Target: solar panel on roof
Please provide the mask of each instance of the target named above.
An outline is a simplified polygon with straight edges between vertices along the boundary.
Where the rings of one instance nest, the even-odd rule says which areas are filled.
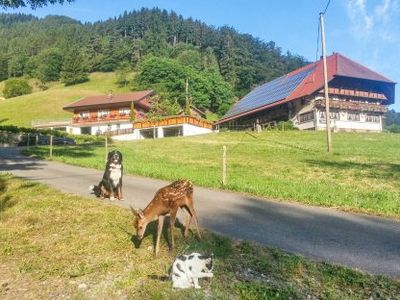
[[[262,85],[256,88],[248,94],[232,107],[226,114],[223,118],[225,118],[240,114],[278,101],[284,99],[290,95],[294,90],[303,80],[314,68],[310,68],[291,76],[285,75]]]

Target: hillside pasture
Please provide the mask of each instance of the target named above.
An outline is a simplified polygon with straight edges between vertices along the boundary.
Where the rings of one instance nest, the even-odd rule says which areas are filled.
[[[62,84],[58,83],[52,83],[46,91],[41,91],[36,88],[32,94],[12,98],[0,101],[0,125],[13,125],[25,127],[31,127],[32,120],[43,120],[47,121],[56,120],[65,120],[72,119],[72,114],[66,111],[62,110],[62,106],[87,96],[103,94],[113,91],[115,93],[125,92],[129,91],[129,87],[120,87],[115,83],[117,79],[114,73],[91,73],[89,81],[84,83],[66,87]],[[0,89],[5,85],[1,82]]]
[[[268,131],[260,134],[249,132],[226,132],[194,137],[167,138],[156,140],[146,140],[127,142],[114,142],[111,147],[120,150],[124,155],[125,173],[170,180],[185,178],[191,179],[197,185],[241,192],[273,199],[299,202],[304,204],[338,208],[347,211],[354,211],[400,218],[400,134],[337,133],[333,134],[334,155],[326,154],[325,132],[275,131]],[[104,169],[104,147],[98,146],[79,145],[72,147],[54,147],[53,159],[61,162],[98,169]],[[228,177],[226,186],[222,186],[222,148],[227,145],[227,161]],[[30,154],[46,158],[48,154],[47,146],[31,149]]]
[[[134,248],[132,215],[129,210],[107,204],[92,198],[86,198],[61,193],[40,184],[19,180],[5,174],[0,175],[0,298],[6,299],[145,299],[314,299],[395,299],[400,293],[400,281],[380,276],[373,276],[346,268],[325,263],[317,262],[271,248],[260,246],[247,242],[233,240],[203,231],[203,238],[199,241],[192,235],[185,240],[176,228],[176,251],[168,251],[166,239],[162,237],[160,256],[153,257],[153,239],[156,229],[155,223],[150,225],[140,248]],[[203,289],[173,290],[168,276],[170,267],[176,256],[194,251],[205,253],[214,252],[214,278],[199,280]]]

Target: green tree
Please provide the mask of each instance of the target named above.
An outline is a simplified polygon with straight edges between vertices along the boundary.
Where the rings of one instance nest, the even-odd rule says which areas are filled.
[[[20,77],[24,75],[25,67],[28,61],[28,57],[24,54],[20,54],[15,56],[10,60],[9,65],[9,76],[12,77]]]
[[[182,52],[177,56],[177,61],[183,65],[189,66],[199,70],[203,69],[202,68],[202,58],[200,52],[196,50],[186,50]]]
[[[30,94],[32,91],[32,87],[31,87],[26,79],[21,79],[14,78],[10,79],[5,82],[5,86],[3,92],[5,98],[9,98],[27,94]]]
[[[2,55],[0,57],[0,81],[6,80],[8,77],[8,58]]]
[[[66,86],[84,82],[89,80],[87,70],[86,72],[85,62],[82,54],[77,48],[73,48],[65,56],[61,74],[61,80]]]
[[[116,70],[117,83],[119,86],[123,86],[126,87],[129,82],[129,80],[128,78],[131,71],[131,67],[128,61],[123,61],[118,67]]]
[[[156,119],[163,116],[169,116],[176,115],[180,112],[181,108],[179,104],[175,101],[169,100],[164,97],[157,97],[157,96],[152,98],[152,106],[147,116],[151,119]]]
[[[46,6],[48,4],[53,4],[58,3],[62,4],[65,2],[72,2],[75,0],[0,0],[0,7],[5,8],[17,8],[29,6],[34,9],[38,7]]]
[[[185,84],[187,78],[189,82],[189,97],[192,104],[201,109],[210,110],[221,114],[225,112],[229,107],[234,96],[232,88],[223,78],[220,74],[206,71],[200,71],[188,66],[180,64],[177,60],[165,58],[153,57],[149,57],[141,62],[138,69],[138,73],[134,80],[135,88],[151,88],[157,91],[163,100],[167,100],[172,103],[177,102],[183,109],[187,103],[186,99]]]
[[[39,79],[43,82],[56,81],[60,79],[60,74],[62,69],[63,61],[63,56],[60,50],[56,48],[51,48],[42,51],[38,56],[38,60],[37,77]]]

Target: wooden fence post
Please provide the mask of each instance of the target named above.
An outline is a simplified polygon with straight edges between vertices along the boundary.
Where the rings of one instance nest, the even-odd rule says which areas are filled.
[[[50,135],[50,159],[52,157],[53,151],[53,135]]]
[[[108,137],[106,133],[105,138],[105,160],[107,163],[108,157]]]
[[[224,187],[227,183],[227,173],[226,156],[226,146],[223,146],[223,150],[222,165],[223,163],[222,170],[222,183]]]
[[[38,146],[38,141],[39,137],[38,139],[38,134],[36,134],[35,142],[35,146]]]

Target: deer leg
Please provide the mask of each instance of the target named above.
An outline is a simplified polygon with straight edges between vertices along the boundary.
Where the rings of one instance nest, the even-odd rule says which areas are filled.
[[[194,207],[188,207],[189,210],[191,215],[194,220],[196,228],[197,234],[199,238],[200,240],[201,238],[200,231],[198,226],[198,222],[196,213],[193,208]]]
[[[159,247],[160,237],[161,236],[163,227],[164,221],[165,216],[161,215],[158,218],[158,223],[157,234],[156,241],[155,256],[157,256],[159,251]]]
[[[190,226],[192,218],[192,216],[189,211],[188,211],[185,206],[184,211],[186,212],[187,216],[185,228],[184,233],[184,237],[188,237],[187,236]]]
[[[175,249],[174,248],[174,234],[173,230],[175,225],[177,210],[170,212],[170,225],[171,241],[171,250]]]

